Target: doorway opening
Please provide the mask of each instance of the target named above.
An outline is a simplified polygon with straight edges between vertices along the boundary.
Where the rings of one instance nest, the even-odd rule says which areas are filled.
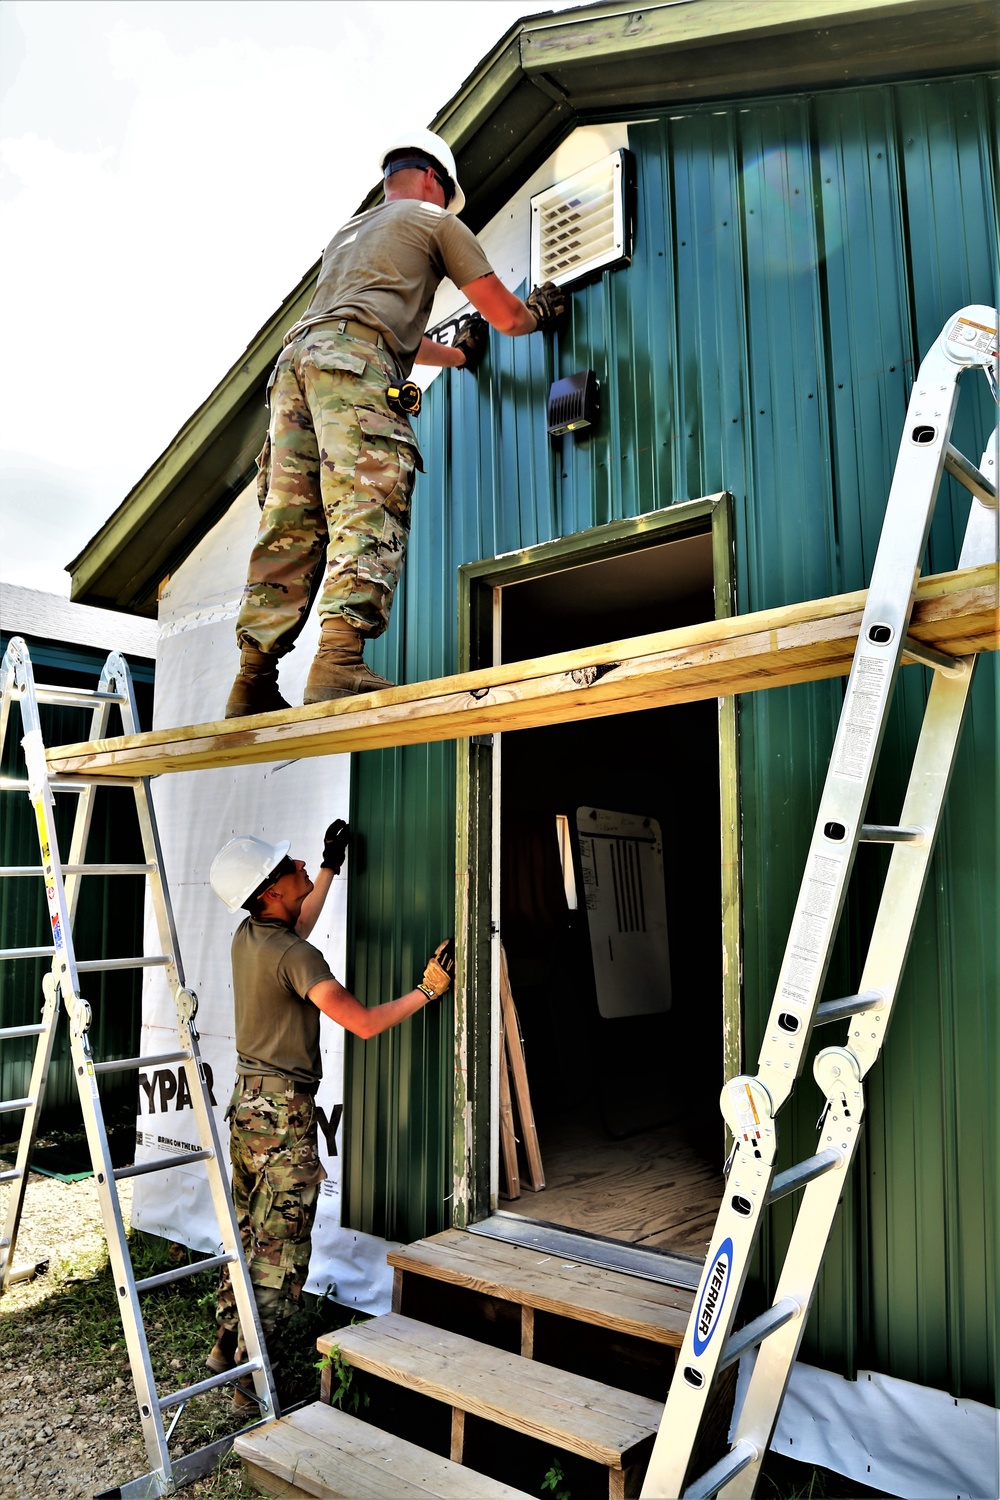
[[[704,1258],[721,1196],[724,1137],[717,1102],[726,1072],[727,1008],[738,1007],[738,986],[726,985],[722,912],[732,901],[722,823],[732,841],[721,777],[735,777],[733,700],[709,700],[517,731],[495,739],[491,755],[492,947],[502,942],[519,1022],[546,1187],[533,1192],[525,1169],[517,1199],[503,1197],[496,1076],[503,1064],[496,1004],[491,1009],[490,1205],[470,1205],[470,1224],[499,1209],[510,1234],[512,1217],[653,1251]],[[490,576],[492,661],[511,662],[698,623],[731,611],[727,496],[657,514],[664,524],[618,536],[626,545],[591,549],[583,537],[521,555],[525,566]],[[497,951],[470,966],[471,991],[496,978]],[[471,1155],[482,1160],[482,1139],[472,1141]]]

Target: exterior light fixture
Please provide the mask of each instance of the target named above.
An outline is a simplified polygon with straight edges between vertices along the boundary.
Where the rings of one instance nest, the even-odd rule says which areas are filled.
[[[549,393],[547,415],[549,436],[556,436],[586,430],[597,424],[599,413],[599,383],[593,370],[586,370],[553,382]]]

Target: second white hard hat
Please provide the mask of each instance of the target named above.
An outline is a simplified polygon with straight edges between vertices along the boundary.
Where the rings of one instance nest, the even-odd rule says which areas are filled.
[[[210,868],[210,882],[214,891],[231,910],[238,911],[253,893],[267,878],[288,852],[290,845],[289,840],[273,845],[255,836],[245,835],[232,838],[216,855]]]
[[[380,158],[380,168],[384,171],[387,158],[391,155],[409,149],[432,158],[443,168],[451,179],[454,190],[452,198],[446,206],[449,212],[459,214],[467,201],[458,180],[455,159],[450,147],[442,137],[431,131],[423,128],[415,128],[398,135],[382,152]]]

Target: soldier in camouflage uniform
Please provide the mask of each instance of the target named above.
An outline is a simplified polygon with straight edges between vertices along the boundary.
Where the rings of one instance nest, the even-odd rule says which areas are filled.
[[[321,952],[306,940],[321,912],[334,877],[342,867],[348,840],[347,825],[338,819],[326,831],[322,864],[314,884],[301,860],[288,858],[288,842],[272,845],[251,835],[233,838],[212,861],[211,884],[230,909],[249,912],[234,935],[232,951],[238,1079],[228,1114],[234,1202],[262,1331],[266,1341],[299,1306],[308,1271],[319,1185],[326,1177],[317,1149],[317,1125],[322,1117],[314,1099],[322,1074],[319,1040],[321,1011],[360,1037],[370,1037],[400,1023],[449,988],[454,964],[451,942],[439,944],[418,985],[404,996],[368,1010],[334,978]],[[228,1268],[223,1268],[217,1298],[218,1339],[205,1363],[219,1374],[244,1361],[245,1349]],[[233,1395],[237,1407],[251,1403],[252,1383],[245,1378]]]
[[[413,129],[382,154],[386,200],[344,224],[325,250],[315,294],[303,318],[289,331],[269,388],[271,417],[267,442],[259,458],[258,496],[263,508],[236,628],[242,663],[225,709],[227,718],[287,708],[277,685],[278,661],[294,646],[317,588],[322,639],[306,683],[304,702],[314,703],[391,686],[363,663],[364,641],[385,631],[404,560],[415,472],[423,466],[409,419],[389,406],[388,389],[405,381],[414,362],[476,369],[488,346],[488,324],[513,337],[551,326],[564,310],[564,295],[548,283],[522,302],[500,283],[473,234],[455,217],[465,202],[447,142],[428,131]],[[479,314],[465,324],[453,346],[445,347],[424,337],[436,289],[446,275],[461,288]]]

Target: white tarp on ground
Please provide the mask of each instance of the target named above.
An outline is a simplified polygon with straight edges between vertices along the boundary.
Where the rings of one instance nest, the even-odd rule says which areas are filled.
[[[947,1393],[877,1373],[862,1370],[855,1381],[797,1362],[793,1371],[770,1448],[800,1462],[822,1466],[867,1487],[909,1500],[993,1500],[1000,1494],[1000,1412],[985,1404],[953,1398]],[[753,1356],[741,1360],[736,1406],[739,1410],[753,1364]]]
[[[350,758],[341,756],[160,776],[151,786],[186,982],[199,998],[198,1024],[201,1052],[211,1072],[215,1111],[225,1150],[229,1131],[223,1119],[236,1078],[230,943],[241,916],[230,912],[210,889],[208,872],[215,853],[235,833],[250,832],[274,842],[286,838],[313,873],[320,864],[323,830],[336,817],[348,818]],[[154,728],[220,719],[237,663],[233,621],[259,513],[253,491],[246,492],[171,579],[161,601]],[[388,1310],[391,1285],[384,1240],[341,1228],[341,1161],[320,1139],[320,1150],[328,1176],[320,1194],[308,1290],[333,1294],[338,1302],[372,1313]],[[132,1225],[201,1251],[216,1252],[218,1236],[204,1172],[197,1164],[136,1178]],[[140,1073],[137,1162],[198,1148],[182,1068],[165,1066]],[[147,971],[143,1000],[142,1054],[159,1055],[176,1049],[175,1003],[161,972]],[[349,859],[337,878],[311,940],[326,954],[335,975],[344,976]],[[343,1101],[343,1031],[324,1017],[321,1032],[323,1079],[318,1099],[331,1122],[338,1120]],[[290,702],[298,702],[319,631],[313,619],[281,671],[282,687]],[[147,907],[146,953],[160,951],[155,922]]]

